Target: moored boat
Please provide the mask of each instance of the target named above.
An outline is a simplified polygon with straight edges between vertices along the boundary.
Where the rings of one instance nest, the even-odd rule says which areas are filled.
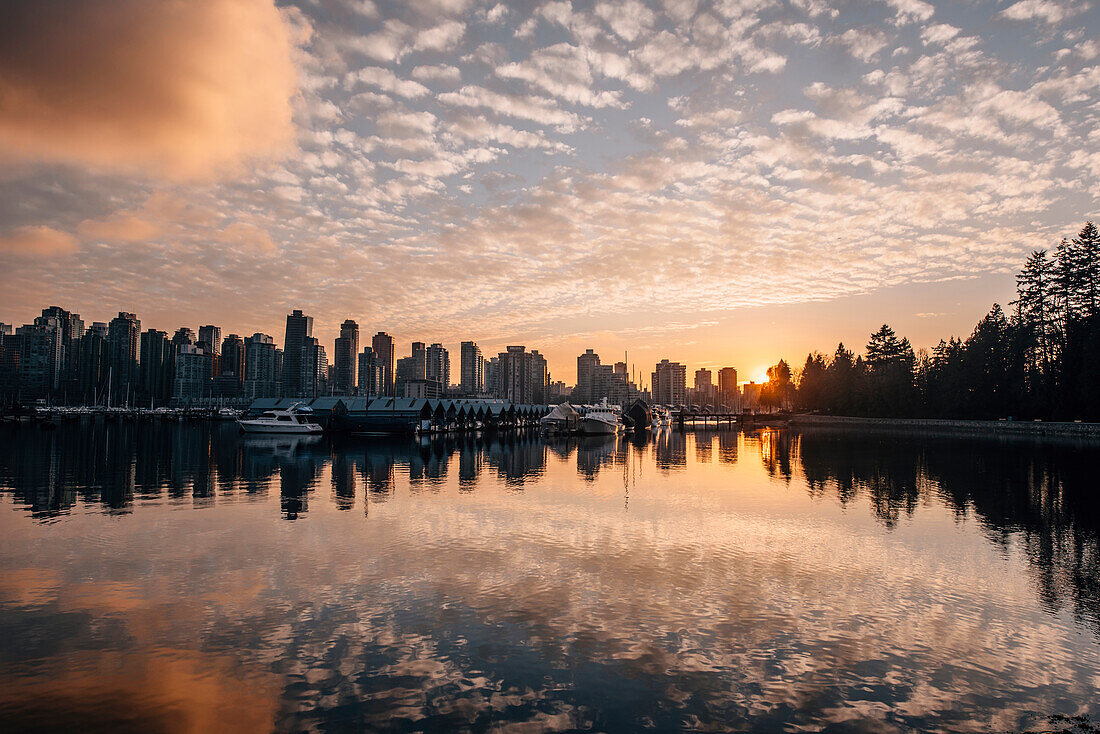
[[[296,404],[283,411],[278,409],[266,411],[256,418],[238,420],[241,431],[245,433],[270,434],[318,434],[323,432],[323,428],[318,424],[312,421],[312,411],[309,407]]]

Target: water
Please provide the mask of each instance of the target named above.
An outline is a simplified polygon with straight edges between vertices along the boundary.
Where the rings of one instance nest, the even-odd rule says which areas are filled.
[[[421,441],[241,438],[230,425],[64,423],[54,431],[0,425],[0,729],[108,731],[355,731],[737,729],[772,731],[1004,731],[1036,726],[1047,713],[1100,715],[1100,565],[1095,447],[815,430],[662,434],[655,439],[542,440],[531,436]]]

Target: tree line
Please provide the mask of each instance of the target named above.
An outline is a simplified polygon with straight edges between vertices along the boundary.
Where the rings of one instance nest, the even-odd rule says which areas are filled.
[[[967,338],[942,340],[930,350],[916,350],[886,323],[872,334],[861,356],[841,343],[830,356],[812,351],[793,379],[784,361],[773,368],[778,380],[767,388],[768,401],[788,403],[799,409],[841,415],[867,416],[995,419],[1100,420],[1100,233],[1090,220],[1075,238],[1062,240],[1053,253],[1041,249],[1032,252],[1017,275],[1016,297],[1008,314],[996,303]]]

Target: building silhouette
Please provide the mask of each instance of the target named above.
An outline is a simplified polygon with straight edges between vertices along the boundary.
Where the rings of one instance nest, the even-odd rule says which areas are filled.
[[[295,309],[291,314],[287,315],[285,337],[283,347],[284,351],[282,371],[281,388],[283,396],[295,397],[312,394],[304,389],[307,387],[302,365],[307,343],[312,337],[313,318],[304,314],[300,309]],[[315,362],[317,352],[311,348],[310,361]],[[311,374],[308,387],[313,388]]]
[[[144,404],[151,404],[164,405],[171,397],[173,385],[174,357],[173,345],[169,342],[167,332],[149,328],[142,333],[140,339],[141,362],[139,367],[140,383],[139,393]]]
[[[245,397],[252,399],[270,397],[275,397],[278,393],[276,362],[276,350],[272,337],[262,333],[256,333],[244,340],[244,371],[243,388]]]
[[[140,359],[140,321],[134,313],[121,312],[109,323],[107,337],[107,357],[110,395],[113,404],[123,404],[130,397],[138,378],[138,367]]]
[[[448,350],[440,343],[433,343],[426,349],[426,380],[438,382],[441,387],[441,395],[446,392],[450,385],[450,360]]]
[[[379,331],[372,339],[372,348],[382,376],[381,395],[395,396],[394,388],[395,352],[393,337],[386,333]]]
[[[372,348],[366,346],[358,356],[358,379],[357,394],[364,396],[371,396],[382,395],[384,380],[382,369]]]
[[[582,404],[595,402],[596,398],[594,387],[594,382],[596,370],[601,364],[599,355],[595,353],[593,349],[586,349],[585,353],[577,357],[577,381],[574,391],[573,401]]]
[[[359,326],[354,320],[348,319],[341,324],[340,335],[335,341],[333,354],[334,382],[333,388],[336,395],[355,395],[358,380]]]
[[[686,366],[665,359],[656,364],[651,380],[653,400],[656,404],[671,405],[683,405],[686,401]]]
[[[485,392],[484,358],[478,345],[472,341],[463,341],[460,348],[460,386],[463,393],[469,396],[475,396]]]
[[[719,370],[718,375],[718,392],[720,402],[727,407],[736,408],[738,404],[739,394],[737,379],[737,370],[732,367],[724,367]]]

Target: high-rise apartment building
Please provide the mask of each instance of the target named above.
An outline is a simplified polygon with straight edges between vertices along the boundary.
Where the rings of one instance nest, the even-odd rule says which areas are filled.
[[[43,316],[35,319],[34,323],[17,328],[15,336],[20,348],[18,371],[19,386],[27,397],[44,398],[56,392],[60,385],[60,370],[62,357],[61,326],[57,318]]]
[[[724,367],[719,370],[718,375],[718,390],[720,403],[727,407],[736,408],[738,403],[739,393],[737,379],[737,370],[732,367]]]
[[[181,327],[176,330],[171,341],[173,346],[177,347],[185,345],[190,345],[194,346],[197,342],[197,338],[194,331],[188,327]]]
[[[366,346],[358,356],[358,380],[357,393],[362,396],[374,396],[382,394],[384,383],[384,379],[381,367],[372,348]]]
[[[710,369],[701,368],[696,370],[694,378],[694,390],[693,399],[696,404],[703,405],[713,404],[714,400],[714,393],[713,374]]]
[[[198,342],[205,350],[209,354],[216,356],[221,355],[221,328],[214,325],[204,325],[199,327],[198,336]]]
[[[325,349],[316,338],[308,337],[301,349],[300,374],[300,389],[297,394],[303,397],[317,397],[322,395],[329,394],[328,383],[329,366]]]
[[[393,337],[384,332],[378,332],[372,339],[372,349],[382,374],[382,394],[391,396],[395,395],[394,387],[395,353]]]
[[[244,380],[245,347],[244,341],[239,335],[230,334],[222,340],[220,355],[222,359],[219,368],[219,375],[234,375],[240,380]]]
[[[276,349],[272,337],[262,333],[256,333],[244,340],[244,367],[243,380],[245,397],[252,399],[277,396]]]
[[[173,387],[174,351],[165,331],[148,329],[141,334],[140,341],[141,362],[139,368],[139,393],[143,404],[165,404],[171,396]]]
[[[111,320],[108,329],[107,344],[108,371],[113,404],[122,404],[131,397],[138,378],[138,367],[140,360],[140,320],[133,313],[119,312],[117,317]]]
[[[353,320],[347,319],[341,324],[340,335],[335,341],[333,356],[333,392],[338,395],[351,395],[355,394],[358,378],[359,336],[359,325]]]
[[[183,344],[176,347],[172,399],[178,405],[186,405],[210,396],[211,381],[209,376],[212,372],[211,361],[214,356],[197,345]]]
[[[474,396],[485,392],[484,358],[478,345],[472,341],[463,341],[460,347],[460,385],[463,393],[470,396]]]
[[[656,365],[651,379],[653,400],[656,404],[667,405],[684,405],[686,397],[686,366],[665,359]]]
[[[306,380],[302,365],[306,344],[312,338],[313,318],[305,315],[300,309],[296,309],[286,317],[286,328],[283,348],[284,350],[281,385],[282,395],[291,397],[312,395],[313,379]],[[304,384],[308,381],[309,385]]]
[[[422,381],[426,379],[427,369],[427,351],[423,342],[413,342],[411,346],[411,355],[397,360],[395,368],[395,395],[406,398],[405,384],[411,381]]]
[[[42,311],[41,318],[56,318],[59,331],[58,337],[60,345],[59,383],[62,388],[71,389],[75,388],[77,366],[75,356],[77,345],[84,332],[84,323],[78,314],[70,312],[58,306],[50,306]]]
[[[426,379],[441,384],[441,395],[450,387],[450,362],[448,350],[440,343],[433,343],[426,349]]]
[[[574,401],[581,403],[590,403],[596,400],[593,388],[593,381],[596,368],[600,365],[600,357],[591,349],[587,349],[584,354],[577,357],[577,381],[574,393]]]
[[[106,381],[108,372],[107,349],[107,341],[108,325],[102,322],[94,322],[78,342],[76,359],[77,385],[77,394],[82,402],[89,404],[103,404],[106,391]]]

